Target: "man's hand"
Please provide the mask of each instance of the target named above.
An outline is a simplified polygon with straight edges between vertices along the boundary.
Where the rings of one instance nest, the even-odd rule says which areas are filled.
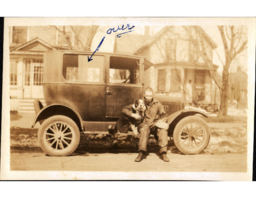
[[[141,116],[137,114],[133,114],[132,112],[132,117],[136,119],[136,120],[140,120],[141,118]]]
[[[155,125],[156,126],[159,128],[161,128],[167,130],[168,130],[169,126],[168,124],[161,120],[160,120],[156,122]]]

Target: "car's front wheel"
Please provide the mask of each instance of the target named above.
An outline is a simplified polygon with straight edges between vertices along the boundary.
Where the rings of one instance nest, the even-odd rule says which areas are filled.
[[[176,126],[174,130],[173,137],[175,145],[182,153],[187,154],[198,154],[202,152],[208,145],[210,140],[210,131],[209,127],[205,121],[201,118],[197,116],[188,116],[190,117],[183,118]]]
[[[78,127],[75,122],[71,119],[65,116],[57,115],[59,116],[53,116],[44,121],[39,129],[38,134],[38,138],[40,146],[44,152],[51,156],[67,156],[72,154],[77,148],[79,144],[80,140],[80,132]]]

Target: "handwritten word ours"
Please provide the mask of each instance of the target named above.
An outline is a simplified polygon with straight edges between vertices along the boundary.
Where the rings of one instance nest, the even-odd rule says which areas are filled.
[[[133,29],[135,26],[130,27],[130,26],[128,23],[126,27],[125,28],[123,24],[121,28],[120,29],[119,25],[117,29],[113,28],[108,29],[106,33],[109,34],[111,34],[113,32],[117,32],[119,30],[130,30],[130,31],[119,33],[117,36],[117,38],[120,38],[122,34],[128,33],[133,31],[135,31],[130,29]],[[92,58],[94,54],[98,51],[99,51],[100,48],[106,36],[104,36],[99,44],[93,53],[90,57],[88,55],[88,62],[92,61],[93,60]]]
[[[128,23],[126,27],[123,27],[126,25],[122,25],[121,29],[118,25],[118,28],[117,29],[113,28],[108,29],[106,33],[109,34],[111,34],[113,32],[117,32],[119,30],[127,30],[125,29],[130,30],[132,31],[130,31],[124,32],[117,35],[117,38],[120,38],[122,34],[128,33],[133,31],[135,31],[130,29],[133,29],[135,26],[130,27],[130,25]]]

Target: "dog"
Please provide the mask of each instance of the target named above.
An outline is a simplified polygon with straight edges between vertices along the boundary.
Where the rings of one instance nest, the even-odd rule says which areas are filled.
[[[146,107],[144,101],[145,100],[139,99],[137,100],[135,100],[134,104],[132,105],[134,106],[132,106],[136,113],[136,114],[140,116],[141,118],[137,120],[133,118],[133,120],[131,120],[130,125],[131,130],[133,131],[135,135],[138,135],[138,128],[137,128],[139,124],[143,121],[145,114]]]
[[[116,127],[114,127],[110,125],[108,128],[110,134],[123,133],[128,133],[129,130],[132,130],[135,135],[138,135],[138,128],[137,130],[138,125],[142,122],[145,116],[145,112],[146,108],[144,101],[145,100],[139,99],[137,100],[135,100],[134,104],[132,104],[126,107],[131,113],[136,114],[140,116],[140,119],[136,119],[132,117],[130,117],[124,114],[119,118],[115,126]]]

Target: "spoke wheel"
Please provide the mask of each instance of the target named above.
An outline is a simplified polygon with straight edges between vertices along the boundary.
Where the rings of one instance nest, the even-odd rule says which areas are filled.
[[[174,142],[176,146],[179,150],[185,154],[197,154],[201,152],[208,146],[210,139],[210,132],[209,128],[207,124],[202,118],[195,116],[190,116],[181,120],[176,126],[173,134]]]
[[[65,116],[55,116],[48,118],[41,126],[38,133],[39,143],[41,147],[48,155],[55,156],[66,156],[71,154],[75,151],[79,144],[80,138],[80,133],[78,128],[75,122],[69,118]]]

